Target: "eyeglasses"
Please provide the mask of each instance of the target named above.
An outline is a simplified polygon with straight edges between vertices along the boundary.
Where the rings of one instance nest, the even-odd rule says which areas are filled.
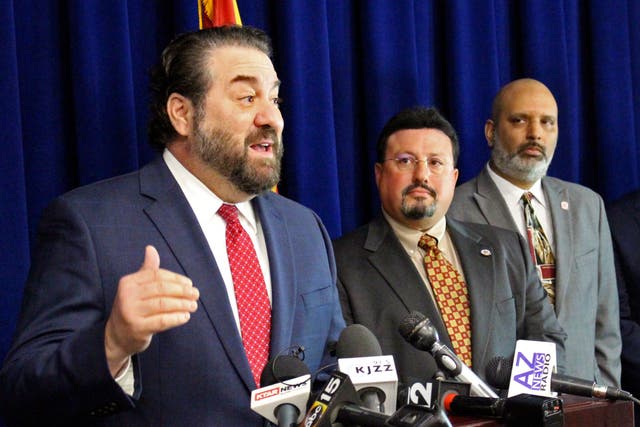
[[[413,172],[419,163],[424,162],[426,167],[428,168],[431,174],[440,175],[444,173],[448,170],[449,163],[439,158],[434,157],[422,159],[418,159],[411,155],[399,155],[398,157],[386,159],[383,161],[393,161],[399,171],[406,172]]]

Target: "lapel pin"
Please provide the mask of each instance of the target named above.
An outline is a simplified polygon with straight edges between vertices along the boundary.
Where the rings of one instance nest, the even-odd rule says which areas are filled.
[[[486,257],[491,256],[491,251],[488,249],[481,249],[480,253],[482,253],[480,254]]]
[[[561,201],[561,207],[563,210],[567,210],[569,209],[569,205],[567,201]]]

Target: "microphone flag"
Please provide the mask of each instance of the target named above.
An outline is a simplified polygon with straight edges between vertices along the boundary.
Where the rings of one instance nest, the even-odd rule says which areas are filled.
[[[508,397],[515,396],[521,394],[527,394],[550,397],[554,397],[558,394],[551,391],[551,377],[557,366],[555,343],[539,341],[525,340],[517,340],[516,345],[515,352],[512,366],[508,392]]]
[[[338,359],[338,370],[348,375],[354,386],[357,391],[369,388],[373,388],[381,390],[384,395],[383,405],[385,414],[391,414],[396,411],[398,377],[396,372],[394,358],[390,355],[384,355],[380,356],[356,357]]]

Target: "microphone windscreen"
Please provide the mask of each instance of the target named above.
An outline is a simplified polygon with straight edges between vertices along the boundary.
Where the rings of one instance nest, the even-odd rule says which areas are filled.
[[[305,375],[310,375],[309,369],[305,363],[296,356],[288,355],[280,355],[269,361],[263,370],[260,379],[260,386],[264,387],[289,380],[295,378]]]
[[[380,345],[376,337],[369,329],[362,325],[358,324],[352,324],[343,329],[336,345],[336,356],[339,358],[351,358],[377,356],[382,356],[382,351]]]
[[[489,384],[494,387],[501,389],[508,389],[510,381],[513,359],[497,356],[489,360],[485,368],[485,376]]]
[[[421,313],[416,311],[412,311],[409,315],[405,317],[399,325],[398,330],[402,337],[408,340],[417,325],[427,317]]]

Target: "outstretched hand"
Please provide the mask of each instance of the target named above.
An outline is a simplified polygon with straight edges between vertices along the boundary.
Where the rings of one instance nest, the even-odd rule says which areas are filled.
[[[113,306],[105,328],[105,350],[111,374],[115,377],[124,366],[131,355],[144,351],[149,345],[154,334],[185,324],[190,318],[191,313],[196,311],[199,292],[193,285],[190,279],[182,275],[160,268],[160,259],[157,250],[152,246],[146,246],[145,251],[144,262],[139,270],[120,279]]]

